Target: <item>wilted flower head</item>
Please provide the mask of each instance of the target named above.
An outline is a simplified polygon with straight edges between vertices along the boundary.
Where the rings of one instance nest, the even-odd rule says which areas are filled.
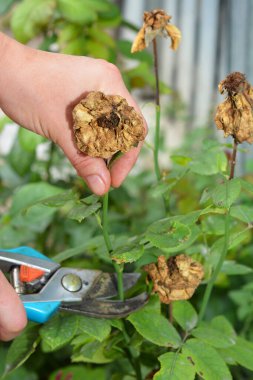
[[[221,94],[227,93],[227,98],[217,108],[215,117],[215,121],[217,128],[223,130],[225,137],[232,136],[238,144],[246,141],[249,143],[253,143],[253,117],[252,113],[253,101],[253,89],[246,79],[245,75],[239,72],[234,72],[230,74],[223,80],[219,83],[218,88]]]
[[[85,99],[81,100],[75,107],[73,111],[74,127],[74,132],[78,149],[83,152],[92,157],[100,157],[106,159],[110,158],[117,152],[127,152],[145,138],[145,130],[142,117],[137,113],[133,107],[129,106],[126,100],[122,97],[118,95],[106,95],[101,92],[90,92]]]
[[[170,37],[172,42],[171,47],[175,51],[178,47],[179,43],[181,39],[181,33],[179,29],[175,26],[170,23],[171,16],[170,16],[164,11],[160,9],[158,9],[148,12],[144,12],[144,22],[142,27],[138,33],[132,45],[131,52],[134,53],[142,50],[149,46],[150,42],[152,42],[157,36]]]
[[[191,298],[195,290],[203,277],[204,273],[202,265],[198,262],[193,260],[188,256],[182,254],[180,255],[171,257],[167,260],[165,256],[159,256],[157,264],[153,263],[144,266],[144,270],[146,271],[153,282],[153,292],[158,294],[161,302],[166,304],[176,300],[185,300]]]

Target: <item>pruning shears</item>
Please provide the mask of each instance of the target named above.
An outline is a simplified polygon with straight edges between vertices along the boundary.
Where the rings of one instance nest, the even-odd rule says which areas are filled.
[[[118,294],[116,276],[114,273],[105,273],[99,270],[81,269],[61,267],[60,265],[36,250],[25,246],[7,250],[0,250],[0,269],[4,272],[9,274],[11,284],[19,295],[23,303],[29,320],[40,323],[46,322],[57,310],[63,310],[88,316],[99,318],[119,318],[124,317],[137,310],[147,302],[148,296],[145,292],[124,301],[114,299]],[[123,273],[123,287],[125,291],[133,287],[136,283],[140,275],[137,273]]]

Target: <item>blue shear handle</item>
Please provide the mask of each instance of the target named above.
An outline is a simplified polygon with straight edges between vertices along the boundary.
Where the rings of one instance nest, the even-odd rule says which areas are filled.
[[[52,260],[38,251],[30,247],[26,246],[23,246],[19,247],[11,249],[1,250],[2,252],[6,252],[20,254],[35,258],[42,259],[44,260],[53,262],[53,260]]]
[[[60,301],[46,301],[44,302],[23,302],[24,308],[25,308],[28,320],[39,323],[43,323],[47,322],[58,309],[61,303]]]

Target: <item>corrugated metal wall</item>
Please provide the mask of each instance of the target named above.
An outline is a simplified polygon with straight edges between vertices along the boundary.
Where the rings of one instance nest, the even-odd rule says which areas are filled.
[[[160,45],[161,78],[179,92],[193,121],[193,125],[202,125],[211,120],[210,116],[213,109],[218,100],[217,83],[232,71],[240,71],[246,74],[249,81],[253,83],[253,28],[253,0],[124,0],[123,5],[123,12],[126,19],[140,26],[142,22],[143,11],[158,8],[164,9],[173,17],[171,22],[179,27],[182,32],[182,43],[176,53],[169,49],[169,40],[163,40]],[[133,39],[134,35],[127,31],[126,37]]]

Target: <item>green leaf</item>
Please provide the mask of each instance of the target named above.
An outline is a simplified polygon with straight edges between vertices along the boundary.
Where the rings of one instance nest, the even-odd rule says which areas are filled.
[[[187,156],[179,155],[171,155],[170,158],[173,162],[181,166],[187,166],[192,160],[193,159]]]
[[[184,345],[182,351],[185,356],[190,358],[190,359],[194,364],[196,371],[200,376],[206,380],[233,380],[229,370],[227,366],[222,358],[216,350],[200,340],[196,339],[189,339]]]
[[[101,209],[101,203],[98,202],[90,205],[80,204],[73,207],[69,212],[67,216],[71,219],[76,220],[80,223],[82,221],[89,216],[97,212],[100,207]]]
[[[211,196],[213,200],[214,204],[220,207],[230,208],[231,205],[236,201],[239,196],[241,191],[241,187],[240,180],[236,178],[226,182],[219,185],[212,191]]]
[[[105,364],[113,361],[115,357],[107,355],[107,349],[108,351],[107,344],[108,344],[106,341],[102,342],[96,340],[88,343],[79,350],[73,354],[71,358],[72,362],[83,362],[101,364]],[[118,355],[117,351],[115,355]]]
[[[192,329],[196,326],[198,320],[198,316],[194,308],[189,301],[185,301],[181,300],[183,301],[177,301],[173,302],[173,317],[180,326],[186,331],[188,331]]]
[[[54,195],[53,196],[42,199],[36,203],[34,204],[42,204],[48,207],[56,208],[60,207],[65,206],[66,203],[70,201],[75,201],[77,198],[77,194],[72,191],[74,190],[65,190],[67,191],[62,191],[60,194]]]
[[[58,0],[57,2],[59,11],[65,19],[69,21],[77,24],[84,25],[94,22],[97,18],[97,13],[94,9],[94,7],[90,6],[90,2],[86,0]]]
[[[237,337],[236,342],[236,344],[228,348],[220,350],[223,356],[228,362],[233,361],[246,368],[252,371],[253,371],[253,363],[252,359],[253,355],[253,343],[246,340],[240,337]]]
[[[253,185],[252,183],[245,180],[241,178],[240,177],[240,182],[243,189],[251,193],[253,193]]]
[[[226,274],[229,275],[243,275],[247,274],[252,273],[253,269],[249,267],[241,264],[236,263],[235,261],[230,260],[228,261],[224,261],[223,266],[222,264],[221,272]]]
[[[85,45],[86,43],[86,39],[82,36],[81,36],[65,44],[63,48],[62,46],[61,52],[66,54],[73,55],[85,55],[87,52]]]
[[[227,167],[227,159],[225,153],[221,151],[219,151],[220,148],[215,147],[215,148],[202,151],[202,152],[196,155],[190,163],[190,170],[194,173],[202,175],[213,175],[221,172],[225,172]]]
[[[5,362],[5,369],[4,373],[3,378],[8,374],[19,367],[34,353],[36,348],[39,343],[39,335],[38,331],[39,327],[38,324],[30,323],[27,327],[11,344],[8,350],[7,356]]]
[[[28,174],[30,174],[31,170],[32,163],[34,162],[35,158],[35,152],[30,152],[26,151],[22,148],[18,139],[16,139],[12,148],[8,156],[8,160],[11,165],[11,166],[19,176],[24,176]]]
[[[196,240],[200,233],[199,229],[196,225],[191,226],[184,224],[179,221],[174,221],[170,218],[166,218],[155,222],[149,226],[147,231],[145,235],[145,239],[147,239],[154,246],[161,249],[167,253],[173,253],[181,251],[188,247]]]
[[[93,318],[84,316],[79,316],[78,319],[78,331],[84,333],[85,333],[99,341],[103,341],[110,333],[111,329],[111,325],[110,320]]]
[[[214,318],[210,323],[204,322],[199,326],[192,331],[192,335],[197,338],[210,345],[217,348],[224,348],[229,347],[234,345],[236,341],[236,335],[233,328],[229,322],[226,318],[222,316],[217,316],[219,317]]]
[[[154,375],[154,380],[181,380],[185,379],[190,380],[195,380],[195,370],[194,366],[190,360],[186,357],[178,353],[170,352],[162,355],[158,358],[161,365],[160,370]]]
[[[24,128],[20,128],[18,134],[19,141],[21,148],[28,152],[33,152],[35,151],[37,146],[45,140],[46,139],[39,135]]]
[[[160,304],[158,299],[154,298],[150,299],[149,303],[137,312],[131,314],[127,319],[132,323],[139,334],[149,341],[159,346],[171,347],[176,348],[180,345],[181,339],[178,333],[171,323],[160,313]]]
[[[144,246],[139,244],[139,242],[132,242],[134,243],[125,244],[125,245],[115,249],[110,257],[119,264],[124,263],[131,263],[137,261],[144,253]]]
[[[234,205],[236,206],[232,206],[230,210],[230,215],[235,218],[239,220],[248,224],[251,224],[253,221],[253,208],[249,206],[245,205]]]
[[[96,25],[91,25],[93,26],[89,28],[88,33],[89,37],[90,37],[94,40],[108,47],[114,48],[115,46],[115,41],[112,37],[111,35],[106,32],[101,28],[100,28]]]
[[[58,313],[40,329],[40,333],[42,340],[42,348],[44,352],[49,352],[54,351],[64,346],[71,341],[77,332],[79,323],[79,318],[75,315],[70,315]]]
[[[55,0],[25,0],[18,4],[13,13],[11,20],[11,27],[14,35],[16,39],[23,43],[26,43],[33,38],[39,34],[42,30],[48,24],[50,20],[53,15],[55,7]]]
[[[91,40],[86,40],[85,47],[87,51],[87,55],[91,56],[95,58],[99,58],[103,59],[108,60],[110,55],[110,51],[108,47],[104,43]]]
[[[58,38],[57,40],[61,47],[63,47],[65,46],[67,42],[72,41],[78,37],[82,34],[82,27],[76,24],[64,23],[59,29],[58,34]]]
[[[15,214],[27,208],[37,202],[46,198],[57,195],[59,196],[63,191],[63,189],[49,184],[45,182],[39,182],[35,183],[30,183],[25,185],[17,190],[14,195],[12,205],[10,210],[11,214]]]

